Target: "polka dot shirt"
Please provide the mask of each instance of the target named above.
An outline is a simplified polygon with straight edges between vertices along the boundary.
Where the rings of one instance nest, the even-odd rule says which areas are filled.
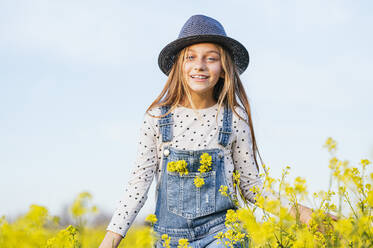
[[[161,165],[163,146],[166,144],[176,149],[189,150],[209,149],[218,148],[224,151],[225,174],[227,178],[228,186],[231,191],[236,191],[233,188],[233,171],[236,170],[240,173],[240,187],[244,196],[248,201],[253,202],[255,195],[249,190],[255,186],[262,187],[262,179],[259,177],[253,154],[251,134],[248,124],[233,113],[232,120],[232,133],[229,138],[229,142],[225,148],[218,143],[219,128],[223,122],[223,107],[218,111],[218,105],[217,104],[208,108],[195,110],[180,106],[173,110],[172,115],[174,123],[172,129],[173,139],[169,142],[163,144],[158,122],[159,118],[154,118],[145,113],[140,131],[136,160],[131,172],[131,176],[122,196],[118,203],[111,220],[106,230],[120,234],[124,237],[147,198],[148,190],[155,176],[157,186],[160,181],[161,173],[160,163]],[[240,107],[236,107],[237,113],[247,121],[247,116],[244,110]],[[160,115],[160,108],[155,108],[148,112],[155,115]],[[268,192],[265,193],[270,197],[275,197]]]

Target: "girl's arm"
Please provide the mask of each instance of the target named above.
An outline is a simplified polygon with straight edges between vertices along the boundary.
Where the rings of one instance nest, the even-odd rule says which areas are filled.
[[[312,217],[311,216],[312,212],[313,214],[313,209],[308,207],[301,204],[298,204],[299,211],[299,215],[300,221],[304,224],[308,224]],[[289,212],[289,213],[292,217],[296,218],[296,210],[294,206],[292,206]],[[332,220],[337,221],[338,219],[338,217],[332,214],[329,213],[327,214]]]
[[[117,248],[117,247],[119,244],[123,237],[119,234],[115,233],[111,231],[107,231],[107,232],[102,242],[99,247],[100,248]]]
[[[114,241],[120,243],[120,238],[115,234],[118,234],[124,237],[147,199],[147,194],[158,166],[157,143],[157,139],[159,139],[159,132],[155,125],[157,124],[157,120],[145,113],[140,131],[136,160],[132,167],[131,172],[127,172],[123,169],[121,173],[130,174],[130,178],[117,205],[110,222],[106,229],[108,232],[105,239],[111,242],[113,237],[115,237]]]

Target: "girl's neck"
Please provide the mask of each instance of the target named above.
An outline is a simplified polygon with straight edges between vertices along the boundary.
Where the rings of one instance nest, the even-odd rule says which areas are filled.
[[[192,95],[192,100],[194,104],[196,109],[203,109],[208,108],[213,106],[217,103],[214,98],[197,97]],[[181,105],[184,107],[188,108],[192,108],[192,106],[188,99],[184,99],[180,104]]]

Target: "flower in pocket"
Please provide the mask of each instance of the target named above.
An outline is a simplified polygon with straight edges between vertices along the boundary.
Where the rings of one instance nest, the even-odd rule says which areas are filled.
[[[185,160],[180,160],[176,161],[172,161],[168,162],[167,166],[167,170],[170,172],[179,172],[180,176],[184,175],[183,174],[187,175],[188,173],[187,164]]]
[[[212,159],[212,158],[208,153],[204,153],[199,157],[201,158],[200,162],[202,163],[200,164],[205,163],[211,163]]]
[[[212,158],[208,153],[203,153],[200,157],[200,163],[201,165],[198,170],[200,173],[204,173],[209,171],[211,170]]]
[[[201,164],[198,170],[201,174],[205,173],[211,170],[212,158],[208,153],[203,153],[200,157],[200,164]],[[197,175],[194,180],[194,183],[196,187],[200,187],[204,185],[204,179]]]
[[[204,179],[199,176],[196,176],[194,180],[194,183],[196,187],[202,187],[200,186],[204,185]]]

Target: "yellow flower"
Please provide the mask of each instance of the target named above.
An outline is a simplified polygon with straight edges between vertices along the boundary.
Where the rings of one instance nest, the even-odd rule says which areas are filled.
[[[155,214],[150,214],[146,217],[145,221],[146,221],[152,224],[152,225],[157,222],[157,219]]]
[[[177,247],[178,248],[188,248],[189,243],[188,240],[189,239],[179,239],[179,242],[177,243],[179,243]]]
[[[82,217],[89,213],[93,213],[97,212],[97,207],[95,206],[87,207],[89,206],[92,199],[92,195],[88,192],[82,192],[77,196],[72,205],[70,208],[70,211],[73,217],[73,218],[77,219]]]
[[[233,174],[233,178],[235,181],[239,181],[240,179],[240,173],[238,171],[234,171]]]
[[[183,174],[187,175],[188,173],[187,164],[185,160],[181,160],[177,161],[172,161],[168,162],[167,166],[167,170],[170,172],[179,172],[180,176],[184,175]]]
[[[212,158],[208,153],[203,153],[200,157],[200,162],[201,164],[198,170],[201,174],[207,172],[211,170]],[[199,176],[196,176],[194,180],[194,183],[196,187],[201,187],[203,184],[204,186],[204,179]]]
[[[201,163],[210,162],[212,161],[212,157],[207,153],[203,153],[200,157],[201,159]]]
[[[217,245],[218,244],[222,243],[222,240],[225,236],[223,232],[219,232],[218,234],[213,237],[216,239],[218,239]]]
[[[194,183],[196,187],[200,187],[204,185],[204,179],[198,176],[196,176],[194,180]]]
[[[201,165],[198,170],[200,173],[204,173],[209,171],[211,170],[212,158],[208,153],[203,153],[200,157],[200,161]]]
[[[225,223],[227,225],[233,224],[233,223],[237,222],[238,219],[237,214],[233,209],[229,209],[226,214],[226,218]]]
[[[230,241],[225,242],[225,244],[232,248],[234,247],[233,245],[238,242],[243,240],[245,237],[245,233],[243,233],[239,231],[231,229],[229,229],[229,230],[225,232],[224,237]]]
[[[306,180],[301,178],[302,177],[296,177],[295,180],[294,184],[296,193],[301,194],[308,192],[306,190],[306,185],[305,187]]]
[[[220,239],[224,238],[224,233],[223,232],[219,232],[218,234],[214,236],[214,238],[219,239]]]
[[[136,247],[152,247],[152,246],[154,242],[154,238],[156,238],[152,235],[153,229],[150,227],[146,227],[139,229],[136,233],[136,234],[131,241],[131,246]],[[71,248],[73,248],[72,246]]]
[[[51,238],[47,240],[47,246],[45,247],[78,247],[80,246],[78,238],[78,232],[76,228],[70,225],[68,227],[58,232],[56,236]]]
[[[206,152],[202,154],[200,158],[202,159],[200,161],[201,165],[198,170],[199,172],[204,173],[211,170],[212,157]]]
[[[240,182],[240,173],[238,171],[234,171],[233,174],[233,178],[234,186],[235,188],[237,184],[238,186]]]
[[[200,166],[198,170],[200,173],[204,173],[211,170],[211,167],[208,166],[210,165],[204,164]]]
[[[364,170],[368,164],[372,164],[371,163],[368,159],[362,159],[360,163],[362,164],[363,168]]]
[[[167,170],[170,172],[175,172],[176,170],[176,162],[175,161],[171,161],[169,162],[168,162],[167,166]]]
[[[324,145],[324,147],[327,147],[329,152],[334,151],[332,150],[336,150],[336,146],[337,144],[335,140],[333,140],[330,136],[326,141]]]
[[[224,185],[221,185],[219,191],[221,194],[222,195],[228,197],[228,192],[227,194],[228,187]]]
[[[161,237],[163,241],[164,239],[163,246],[163,247],[168,248],[170,248],[170,238],[167,234],[163,234]]]

